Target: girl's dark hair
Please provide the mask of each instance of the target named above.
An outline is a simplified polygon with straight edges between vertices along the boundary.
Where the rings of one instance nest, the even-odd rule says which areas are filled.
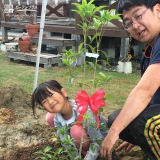
[[[56,92],[57,92],[63,96],[63,92],[62,94],[61,90],[63,87],[55,80],[49,80],[51,81],[47,81],[38,85],[36,89],[34,91],[32,95],[32,107],[34,115],[35,113],[35,106],[38,104],[42,105],[41,104],[41,102],[45,99],[52,94],[47,88],[48,88]]]
[[[118,13],[122,14],[124,10],[128,10],[132,7],[145,5],[146,7],[150,7],[149,6],[148,2],[152,0],[120,0],[117,7],[117,13]]]

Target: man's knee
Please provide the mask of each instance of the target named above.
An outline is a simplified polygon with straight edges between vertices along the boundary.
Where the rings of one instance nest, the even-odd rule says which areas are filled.
[[[112,124],[120,112],[122,110],[120,109],[118,110],[117,110],[111,113],[108,117],[108,128],[110,128]]]

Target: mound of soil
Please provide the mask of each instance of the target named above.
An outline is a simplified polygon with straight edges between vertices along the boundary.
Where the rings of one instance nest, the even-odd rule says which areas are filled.
[[[0,160],[33,160],[36,158],[34,153],[45,148],[47,146],[52,146],[53,148],[58,147],[55,142],[52,138],[54,132],[53,128],[49,127],[45,121],[46,111],[40,107],[36,111],[39,118],[35,119],[32,112],[31,103],[31,96],[23,90],[23,89],[16,85],[11,85],[9,86],[0,88],[0,145]],[[145,156],[139,147],[134,147],[130,153],[118,152],[113,154],[114,160],[146,160]]]
[[[46,124],[45,119],[46,111],[38,108],[37,111],[38,119],[35,119],[32,112],[31,103],[31,95],[30,95],[21,88],[20,87],[15,85],[11,85],[11,86],[4,87],[0,89],[0,138],[0,160],[7,159],[8,154],[12,154],[12,155],[8,160],[24,160],[24,158],[22,158],[17,153],[17,158],[15,155],[16,155],[15,151],[18,153],[24,154],[20,150],[20,148],[23,148],[23,152],[25,153],[26,157],[31,157],[30,151],[26,154],[24,147],[28,147],[28,145],[32,151],[32,144],[33,146],[33,153],[34,151],[35,145],[38,145],[45,146],[44,142],[48,142],[48,140],[52,138],[54,131],[53,133],[53,128],[50,127]],[[28,158],[28,160],[32,160],[32,158]],[[12,152],[14,152],[14,156],[13,156]],[[38,152],[38,147],[37,150]]]

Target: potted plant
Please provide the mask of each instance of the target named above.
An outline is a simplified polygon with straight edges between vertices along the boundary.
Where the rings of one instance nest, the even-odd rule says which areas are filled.
[[[21,52],[25,52],[29,51],[29,47],[30,47],[32,41],[31,40],[29,41],[23,41],[19,40],[18,43],[19,47]]]
[[[23,36],[18,39],[21,41],[30,41],[31,40],[31,36]]]
[[[39,28],[39,25],[37,24],[28,24],[25,26],[27,30],[29,36],[34,36],[34,33],[38,32]]]
[[[17,51],[18,47],[18,43],[16,42],[12,42],[14,43],[5,43],[6,49],[8,51]]]

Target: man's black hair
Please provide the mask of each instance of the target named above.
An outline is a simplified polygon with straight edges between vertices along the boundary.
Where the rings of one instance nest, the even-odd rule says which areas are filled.
[[[156,4],[160,4],[160,0],[148,0],[148,7],[152,9],[153,9],[153,8]]]
[[[146,7],[150,7],[148,5],[148,1],[152,1],[150,0],[120,0],[117,7],[117,12],[121,14],[123,14],[121,13],[125,10],[128,10],[132,7],[145,5]]]

